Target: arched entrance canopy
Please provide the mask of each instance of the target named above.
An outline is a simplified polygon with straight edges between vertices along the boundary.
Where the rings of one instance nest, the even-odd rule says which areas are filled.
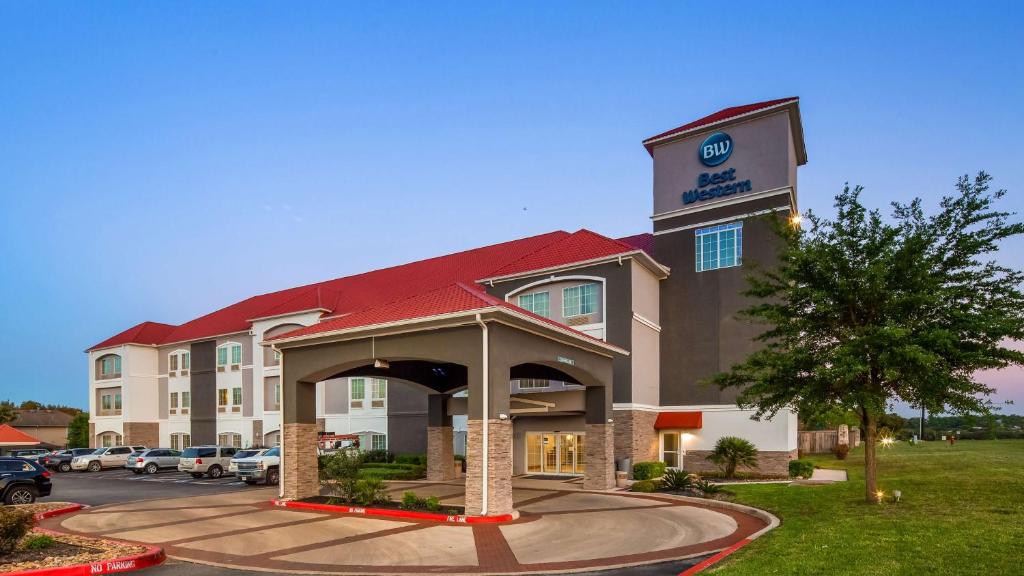
[[[438,479],[448,479],[452,470],[451,422],[444,407],[449,393],[462,388],[468,389],[468,414],[466,507],[469,514],[501,514],[511,512],[511,433],[509,381],[513,378],[542,378],[562,380],[585,387],[588,468],[583,482],[589,487],[603,489],[613,485],[611,417],[612,401],[612,357],[625,351],[545,319],[502,307],[493,306],[454,315],[432,316],[396,323],[361,326],[331,332],[288,335],[267,342],[282,352],[282,398],[284,462],[283,496],[295,498],[317,495],[315,383],[333,377],[355,375],[395,378],[415,383],[434,392],[428,403],[428,476],[439,474]]]

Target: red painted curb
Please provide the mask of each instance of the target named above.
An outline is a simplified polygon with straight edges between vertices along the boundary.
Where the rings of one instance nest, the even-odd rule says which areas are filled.
[[[751,542],[753,540],[745,538],[737,543],[707,559],[695,565],[680,573],[678,576],[691,576],[698,573],[715,564]]]
[[[84,576],[99,574],[108,574],[135,571],[161,564],[166,558],[163,549],[155,546],[146,546],[146,551],[142,553],[93,563],[51,568],[46,568],[7,573],[7,576]],[[64,508],[42,512],[35,515],[36,521],[80,510],[86,507],[80,504],[74,504]],[[57,535],[64,535],[61,532],[43,528],[35,528],[36,531]]]
[[[292,508],[316,510],[340,513],[347,513],[374,516],[417,519],[441,522],[468,524],[478,524],[507,522],[516,519],[513,515],[509,514],[493,516],[482,516],[450,515],[434,513],[340,505],[333,505],[296,501],[274,500],[270,502],[276,506]]]

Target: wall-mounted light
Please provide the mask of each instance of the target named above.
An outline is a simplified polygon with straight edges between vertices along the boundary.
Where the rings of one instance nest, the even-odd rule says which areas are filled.
[[[802,221],[802,216],[798,212],[791,215],[789,219],[791,225],[795,227],[800,225]]]
[[[499,420],[508,420],[509,416],[508,415],[504,413],[500,413],[498,416]]]
[[[608,418],[610,419],[607,419],[607,423],[611,424],[615,422],[614,421],[612,418]]]
[[[390,365],[388,361],[383,359],[374,359],[374,368],[381,369],[389,369]]]

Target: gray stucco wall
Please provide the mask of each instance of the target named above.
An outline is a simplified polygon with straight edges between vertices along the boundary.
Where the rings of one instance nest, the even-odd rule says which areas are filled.
[[[191,406],[190,420],[191,432],[191,441],[193,445],[206,444],[215,444],[217,439],[216,430],[216,373],[215,369],[216,355],[216,341],[210,341],[191,343],[190,350],[191,373],[190,378]]]
[[[395,453],[410,453],[419,454],[426,453],[426,434],[428,403],[426,391],[421,387],[395,379],[388,379],[388,393],[387,404],[388,416],[387,429],[389,450]]]

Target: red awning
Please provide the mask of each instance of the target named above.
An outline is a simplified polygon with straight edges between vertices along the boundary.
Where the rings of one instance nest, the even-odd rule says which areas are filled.
[[[702,412],[697,411],[695,412],[660,412],[657,417],[654,427],[659,430],[664,429],[698,429],[702,428]]]

